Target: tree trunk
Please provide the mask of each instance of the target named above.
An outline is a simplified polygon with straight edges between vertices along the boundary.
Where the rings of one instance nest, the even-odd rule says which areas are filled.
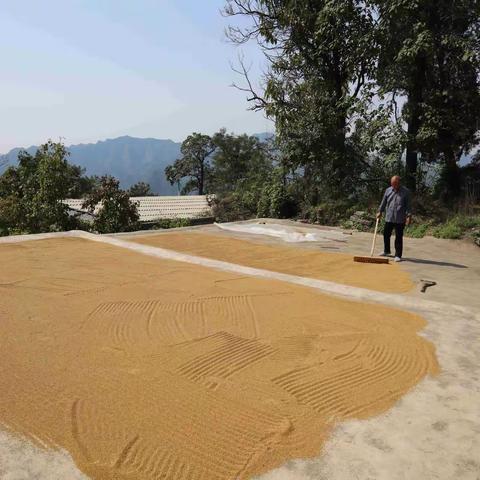
[[[445,154],[445,168],[444,172],[445,178],[445,188],[443,198],[444,201],[452,201],[456,199],[460,196],[461,192],[461,175],[460,170],[457,163],[457,158],[454,152],[450,148]]]
[[[339,110],[337,120],[337,126],[333,146],[334,165],[335,175],[331,178],[331,182],[335,184],[335,190],[334,195],[338,198],[343,198],[347,192],[345,189],[345,185],[349,185],[352,175],[352,173],[349,168],[349,160],[347,159],[346,142],[346,130],[347,118],[346,113]]]
[[[335,103],[336,117],[336,129],[333,142],[335,176],[331,179],[336,182],[336,195],[340,198],[344,196],[346,192],[343,190],[342,185],[344,182],[352,173],[348,171],[346,153],[346,136],[347,114],[346,110],[341,106],[346,83],[339,67],[335,68]]]
[[[426,62],[423,55],[419,55],[416,59],[415,64],[415,68],[412,74],[411,83],[411,87],[408,96],[408,107],[409,111],[408,126],[407,132],[408,136],[406,152],[406,185],[412,192],[416,191],[416,179],[418,163],[418,156],[419,150],[418,148],[417,137],[421,124],[420,114],[421,110],[421,103],[423,99],[423,88],[426,78]]]
[[[408,135],[409,139],[407,143],[406,154],[406,173],[405,184],[412,192],[416,192],[416,176],[418,164],[418,153],[415,144],[415,138],[418,132],[418,123],[419,125],[418,117],[414,117],[412,116],[409,121],[408,126]]]

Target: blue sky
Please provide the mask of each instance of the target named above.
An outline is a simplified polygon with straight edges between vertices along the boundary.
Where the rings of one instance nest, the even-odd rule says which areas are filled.
[[[225,40],[224,30],[229,21],[219,14],[224,2],[220,0],[0,0],[0,57],[2,61],[2,73],[0,77],[0,154],[16,146],[27,146],[53,139],[63,138],[66,144],[94,141],[124,135],[180,140],[193,131],[212,133],[224,126],[230,131],[252,133],[273,130],[273,126],[262,114],[247,111],[246,95],[230,87],[232,81],[242,81],[229,67],[241,51],[252,67],[252,75],[257,78],[263,66],[262,57],[254,45],[239,49]]]

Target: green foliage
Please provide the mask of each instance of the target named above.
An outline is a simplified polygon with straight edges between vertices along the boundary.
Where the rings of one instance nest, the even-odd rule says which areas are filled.
[[[68,152],[63,144],[49,141],[38,149],[34,157],[23,150],[18,156],[18,166],[8,168],[0,178],[0,235],[47,232],[68,230],[73,228],[88,229],[92,226],[68,214],[68,208],[62,201],[67,198],[86,198],[83,206],[93,213],[97,203],[101,203],[102,207],[93,224],[94,229],[102,233],[131,230],[135,227],[138,217],[136,206],[130,204],[128,194],[119,189],[119,182],[112,177],[84,177],[84,170],[78,166],[69,164],[67,160]]]
[[[321,195],[336,198],[350,194],[355,187],[356,180],[365,167],[359,159],[353,137],[348,134],[353,132],[355,123],[371,100],[368,78],[373,78],[376,49],[373,12],[367,3],[346,1],[336,2],[325,1],[313,2],[278,2],[271,0],[228,0],[224,13],[234,18],[247,17],[252,25],[230,28],[229,37],[240,44],[254,38],[265,53],[269,66],[264,82],[266,86],[263,95],[255,94],[247,77],[254,109],[264,109],[267,115],[275,120],[283,164],[293,171],[302,168],[311,204],[317,204]]]
[[[463,233],[461,228],[453,221],[450,221],[446,223],[435,227],[432,231],[432,235],[437,238],[448,239],[457,239],[461,238]]]
[[[151,189],[150,184],[143,182],[137,182],[136,184],[132,185],[128,191],[129,196],[134,197],[150,196],[154,195],[154,194]]]
[[[93,225],[94,230],[100,233],[109,233],[131,231],[137,227],[138,218],[137,205],[129,201],[129,194],[119,188],[119,181],[111,176],[104,176],[100,178],[100,185],[84,200],[83,207],[93,214],[97,205],[100,204],[100,209],[95,218]]]
[[[215,149],[211,137],[197,133],[193,133],[186,138],[182,144],[181,149],[182,157],[176,160],[173,165],[166,166],[165,174],[171,185],[177,184],[179,186],[183,179],[187,179],[181,190],[182,194],[186,194],[197,191],[199,195],[207,194],[209,189],[210,169],[210,156]]]
[[[257,217],[282,218],[290,218],[296,215],[298,211],[298,203],[291,193],[290,193],[281,176],[279,171],[277,171],[270,182],[264,186],[258,201],[257,210]]]
[[[153,228],[156,229],[165,229],[178,228],[187,227],[191,225],[192,223],[189,219],[181,218],[176,218],[172,219],[163,219],[156,222]]]
[[[256,216],[258,199],[256,194],[248,191],[235,192],[225,193],[215,197],[212,201],[212,207],[214,218],[220,222],[227,222],[241,220],[246,220]]]
[[[49,141],[38,149],[34,157],[23,150],[18,156],[18,166],[8,168],[0,178],[0,228],[4,233],[9,232],[35,233],[44,232],[66,230],[74,227],[74,221],[68,214],[68,209],[61,201],[68,197],[70,193],[84,189],[81,179],[83,171],[78,167],[69,164],[67,160],[68,153],[62,143],[56,143]]]
[[[275,159],[274,146],[269,143],[262,142],[253,136],[228,134],[225,129],[221,129],[211,137],[194,133],[187,138],[182,147],[183,158],[178,160],[166,169],[167,176],[172,183],[186,181],[182,189],[183,194],[196,190],[200,192],[214,192],[215,196],[210,201],[216,219],[220,221],[227,221],[250,218],[257,214],[257,206],[265,186],[273,171]],[[203,177],[203,189],[199,188]]]
[[[478,128],[480,120],[480,53],[479,2],[442,0],[407,1],[403,0],[288,2],[269,0],[226,0],[225,14],[233,19],[246,17],[228,30],[228,37],[239,45],[254,39],[264,53],[269,67],[265,76],[263,92],[255,88],[242,62],[242,69],[253,110],[262,110],[275,121],[283,164],[295,172],[301,171],[305,179],[305,192],[311,205],[344,197],[357,198],[373,193],[375,181],[381,179],[377,167],[386,166],[385,171],[399,161],[406,149],[406,185],[414,189],[418,183],[417,171],[418,157],[423,162],[437,162],[444,165],[445,175],[440,191],[445,202],[461,193],[457,164],[459,157],[479,143]]]
[[[453,239],[457,239],[471,234],[475,237],[480,230],[480,216],[475,216],[457,215],[452,217],[448,220],[432,229],[432,235],[437,238]]]
[[[318,205],[305,207],[301,213],[302,218],[309,221],[309,222],[324,225],[338,225],[340,224],[353,213],[353,206],[347,201],[338,200],[338,201],[325,202]]]
[[[84,197],[93,191],[98,185],[100,180],[98,176],[84,176],[85,171],[86,170],[76,165],[70,165],[71,168],[69,174],[71,176],[70,183],[70,187],[67,193],[66,198],[74,198],[76,199]]]
[[[273,155],[272,146],[268,143],[262,142],[254,136],[228,134],[225,129],[222,129],[213,136],[212,140],[215,150],[212,160],[212,175],[211,186],[215,193],[231,192],[240,189],[249,190],[259,187],[272,172]]]
[[[265,184],[269,179],[273,171],[274,155],[273,147],[270,143],[260,142],[256,137],[244,135],[236,136],[232,134],[227,134],[223,128],[213,136],[213,142],[216,148],[212,161],[211,185],[215,195],[212,206],[214,211],[215,218],[220,221],[228,221],[251,218],[257,214],[257,206]]]
[[[480,227],[480,216],[471,216],[459,215],[455,217],[455,221],[458,226],[464,230]]]
[[[372,231],[375,224],[375,220],[376,209],[368,209],[360,211],[356,211],[347,219],[340,223],[343,227],[343,228],[356,230],[359,231]],[[384,224],[384,218],[383,216],[379,223],[379,231],[383,230]]]
[[[406,1],[402,0],[378,0],[374,2],[378,9],[379,66],[376,78],[383,92],[404,95],[407,100],[402,111],[402,118],[408,124],[407,145],[407,168],[411,175],[415,175],[417,152],[421,154],[422,160],[439,161],[447,165],[451,175],[455,176],[455,166],[462,152],[470,149],[474,144],[480,116],[480,93],[478,79],[480,68],[480,57],[478,47],[479,35],[478,20],[480,13],[480,2],[441,0]],[[443,183],[450,195],[459,195],[458,182],[448,181]]]
[[[413,238],[423,238],[427,233],[429,229],[430,225],[426,223],[414,223],[406,227],[404,232],[405,236]]]

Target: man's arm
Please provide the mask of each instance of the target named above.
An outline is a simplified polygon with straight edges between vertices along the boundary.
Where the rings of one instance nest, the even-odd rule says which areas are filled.
[[[387,201],[387,189],[384,194],[378,210],[376,217],[379,218],[380,218],[382,214],[385,210]]]

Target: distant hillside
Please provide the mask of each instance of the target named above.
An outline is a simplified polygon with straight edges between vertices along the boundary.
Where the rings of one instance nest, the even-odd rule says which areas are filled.
[[[109,174],[114,176],[120,180],[121,187],[125,189],[139,181],[149,182],[154,192],[163,195],[176,194],[176,187],[169,184],[165,177],[164,172],[165,167],[175,161],[180,156],[180,144],[171,140],[143,139],[126,136],[114,139],[110,139],[92,144],[81,144],[68,147],[70,154],[69,161],[86,169],[86,175],[102,175]],[[10,165],[15,164],[20,147],[12,150],[2,158],[8,158]],[[37,147],[33,146],[26,150],[33,155],[36,151]]]
[[[110,174],[119,179],[122,188],[126,189],[136,182],[141,181],[149,183],[156,194],[163,195],[173,195],[177,193],[177,186],[171,186],[165,177],[164,171],[166,166],[173,163],[181,155],[180,150],[181,143],[177,143],[171,140],[167,140],[148,138],[136,138],[128,136],[124,136],[113,139],[109,139],[92,144],[83,144],[73,145],[68,147],[70,154],[69,161],[86,169],[86,175],[101,175]],[[21,148],[15,148],[6,154],[0,156],[0,166],[6,160],[8,166],[16,163],[18,154]],[[262,133],[255,135],[262,141],[271,136],[271,134]],[[37,149],[36,145],[25,149],[33,155]],[[5,167],[0,167],[1,174]]]

